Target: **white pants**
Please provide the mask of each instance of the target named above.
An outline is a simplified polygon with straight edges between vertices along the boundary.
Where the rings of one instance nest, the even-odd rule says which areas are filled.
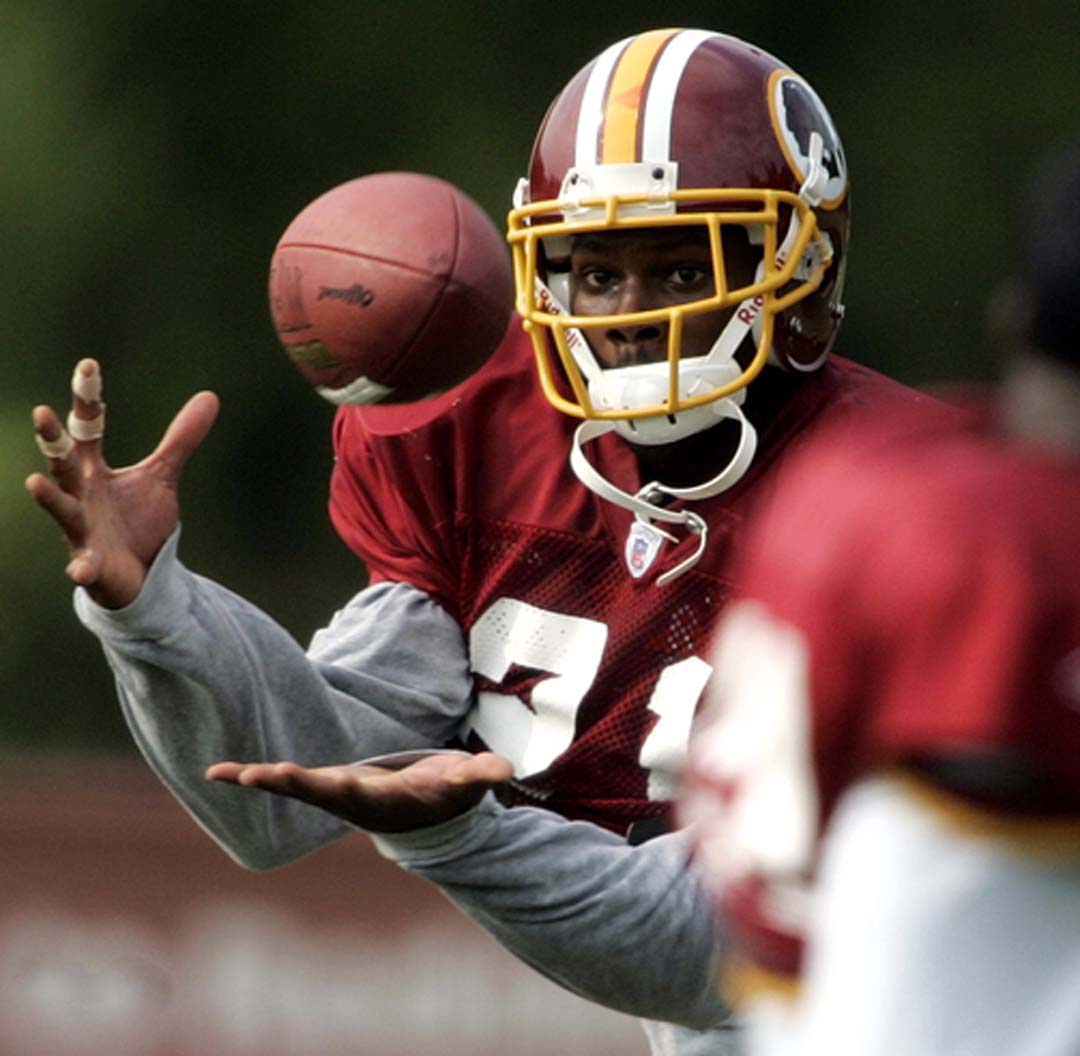
[[[1064,847],[1053,857],[1036,857],[1010,842],[966,832],[926,805],[900,782],[877,778],[853,789],[840,806],[824,845],[804,985],[794,1004],[768,998],[752,1008],[752,1056],[1078,1056],[1080,1052],[1080,846]]]

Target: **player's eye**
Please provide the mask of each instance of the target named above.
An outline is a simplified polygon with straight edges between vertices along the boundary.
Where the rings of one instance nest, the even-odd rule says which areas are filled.
[[[592,292],[602,292],[611,289],[617,280],[613,272],[605,268],[597,266],[591,266],[576,271],[576,276],[583,289]]]
[[[703,287],[711,282],[711,271],[698,265],[692,264],[684,264],[678,266],[671,271],[669,281],[672,285],[681,289]]]

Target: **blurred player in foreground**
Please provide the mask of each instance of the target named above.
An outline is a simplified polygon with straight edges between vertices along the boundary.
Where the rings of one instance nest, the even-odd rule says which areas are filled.
[[[867,434],[856,457],[844,441],[811,454],[755,533],[744,567],[743,597],[724,614],[714,658],[716,671],[691,754],[693,781],[685,812],[701,829],[701,849],[737,952],[730,976],[757,1026],[753,1053],[871,1056],[1073,1056],[1080,1046],[1080,152],[1080,141],[1039,168],[1023,214],[1021,277],[998,297],[994,316],[1007,304],[1012,352],[996,402],[967,426],[912,433],[901,420]]]
[[[478,813],[511,840],[485,860],[469,858],[440,883],[517,954],[577,992],[625,1011],[686,1026],[646,1025],[655,1052],[731,1052],[731,1017],[711,984],[721,940],[699,884],[676,885],[691,852],[687,834],[663,832],[698,700],[712,670],[704,658],[716,621],[735,585],[732,566],[743,532],[773,495],[791,485],[790,459],[833,428],[857,435],[888,408],[906,407],[914,426],[941,413],[932,400],[831,353],[839,329],[849,228],[848,170],[839,137],[820,99],[805,80],[759,48],[717,33],[661,29],[616,42],[573,77],[545,116],[509,222],[519,313],[524,319],[482,369],[444,397],[409,405],[342,408],[336,419],[331,514],[339,533],[366,563],[371,581],[304,650],[263,613],[179,563],[177,483],[183,464],[206,436],[218,407],[205,392],[183,407],[153,456],[119,472],[102,461],[103,408],[97,364],[79,364],[69,438],[54,411],[37,407],[33,421],[54,477],[31,476],[28,489],[67,533],[79,619],[102,640],[134,738],[155,770],[205,828],[241,863],[257,869],[283,864],[359,826],[389,832],[452,818],[497,781],[513,811],[488,802]],[[607,853],[643,867],[634,887],[633,919],[584,919],[560,912]],[[397,772],[317,767],[395,752],[457,745],[501,755],[438,756]],[[558,880],[540,889],[521,862],[552,837]],[[669,919],[689,923],[664,958],[643,958],[639,944]],[[419,836],[393,851],[408,866],[433,857]],[[233,784],[259,784],[326,808],[253,794]],[[295,762],[251,768],[218,760]]]

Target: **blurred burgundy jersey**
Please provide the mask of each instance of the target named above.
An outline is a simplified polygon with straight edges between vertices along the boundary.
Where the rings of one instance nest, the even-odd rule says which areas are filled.
[[[341,537],[366,562],[372,582],[403,581],[430,595],[461,624],[476,682],[469,743],[484,743],[515,762],[519,801],[537,802],[572,818],[590,819],[622,833],[636,821],[664,814],[685,755],[692,716],[711,669],[704,658],[717,617],[733,589],[731,563],[745,527],[773,492],[787,486],[791,456],[813,448],[824,424],[857,434],[864,422],[891,406],[906,406],[913,419],[940,414],[940,404],[871,371],[836,357],[800,384],[794,397],[761,438],[757,459],[743,480],[725,494],[693,505],[709,524],[708,546],[699,565],[660,588],[655,577],[681,562],[697,544],[693,538],[663,544],[653,564],[637,577],[630,574],[627,541],[634,515],[596,497],[575,478],[567,461],[576,421],[554,410],[539,391],[528,337],[515,325],[499,350],[475,376],[441,396],[416,404],[341,408],[335,422],[336,465],[332,482],[330,514]],[[632,450],[610,434],[590,445],[589,457],[609,481],[631,494],[643,485]]]
[[[792,464],[792,475],[747,544],[738,567],[740,594],[723,619],[711,659],[716,669],[692,752],[692,779],[686,814],[701,822],[703,852],[748,956],[761,967],[787,973],[797,970],[800,887],[812,873],[819,837],[844,791],[860,779],[914,761],[1008,754],[1061,792],[1061,802],[1044,803],[1047,814],[1076,810],[1080,799],[1080,463],[1063,455],[1001,440],[973,417],[919,431],[903,417],[883,418],[854,449],[846,436],[823,443]],[[1003,789],[994,799],[998,810],[1030,810],[1025,789]]]

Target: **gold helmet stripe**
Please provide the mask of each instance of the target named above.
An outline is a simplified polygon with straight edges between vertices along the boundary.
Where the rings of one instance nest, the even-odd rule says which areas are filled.
[[[677,29],[648,31],[632,39],[620,56],[611,75],[604,104],[599,160],[603,164],[631,163],[638,161],[644,100],[647,93],[649,81],[660,54],[671,39],[679,33]]]

